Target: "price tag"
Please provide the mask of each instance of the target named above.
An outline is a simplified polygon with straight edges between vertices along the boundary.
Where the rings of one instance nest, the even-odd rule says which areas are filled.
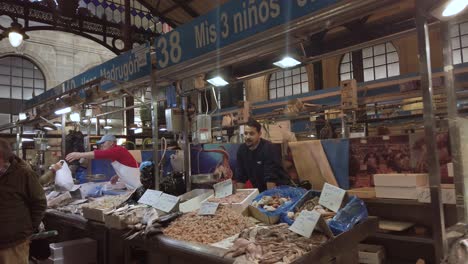
[[[233,194],[233,189],[232,180],[230,179],[225,181],[224,181],[213,185],[215,193],[215,197],[218,198],[223,198],[225,197]]]
[[[321,216],[320,213],[319,213],[315,211],[311,211],[303,210],[299,215],[297,219],[294,222],[288,229],[302,236],[309,238],[312,234],[315,227]]]
[[[337,212],[340,208],[341,204],[346,193],[346,191],[342,189],[332,185],[325,183],[319,200],[319,204],[335,212]]]
[[[139,200],[138,203],[140,203],[148,205],[153,207],[157,207],[156,206],[159,200],[159,198],[162,194],[162,192],[161,191],[151,190],[149,189],[145,191],[145,192]]]
[[[215,215],[216,212],[219,205],[219,203],[207,202],[206,202],[202,204],[200,209],[198,213],[200,215]]]
[[[180,198],[175,196],[163,193],[162,194],[161,196],[160,196],[158,201],[154,207],[164,212],[169,213],[176,205],[179,201]]]

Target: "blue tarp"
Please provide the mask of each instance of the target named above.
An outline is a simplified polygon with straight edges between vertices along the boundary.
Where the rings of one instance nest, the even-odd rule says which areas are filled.
[[[349,179],[349,139],[331,139],[329,140],[321,140],[321,143],[333,172],[336,179],[338,183],[340,188],[348,190],[350,186]]]

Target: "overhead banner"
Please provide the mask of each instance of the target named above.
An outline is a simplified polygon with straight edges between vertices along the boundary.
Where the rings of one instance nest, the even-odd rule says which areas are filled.
[[[161,36],[155,40],[157,63],[157,69],[163,69],[194,58],[236,42],[277,26],[315,12],[320,11],[345,0],[231,0],[231,1],[217,8],[205,15],[198,17],[191,22],[181,26],[172,31]]]
[[[96,66],[53,88],[48,90],[41,94],[32,98],[25,103],[26,110],[76,88],[85,85],[90,82],[104,76],[106,80],[101,83],[101,89],[105,91],[110,90],[116,86],[116,84],[108,80],[114,80],[118,82],[123,82],[136,80],[146,76],[149,76],[151,72],[150,45],[147,43],[129,51],[124,53],[100,65]]]

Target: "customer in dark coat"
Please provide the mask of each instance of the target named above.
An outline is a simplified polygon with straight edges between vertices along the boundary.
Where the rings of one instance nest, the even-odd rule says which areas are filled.
[[[13,154],[10,144],[5,139],[0,139],[0,264],[28,264],[29,248],[29,239],[32,234],[38,227],[43,217],[47,205],[45,195],[38,179],[38,175],[32,170],[28,164]]]

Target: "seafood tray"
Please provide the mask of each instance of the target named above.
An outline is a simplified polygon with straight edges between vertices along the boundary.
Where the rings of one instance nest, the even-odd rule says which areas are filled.
[[[226,200],[226,198],[229,199],[229,197],[234,196],[239,193],[246,193],[244,192],[250,193],[240,202],[236,202],[232,203],[226,202],[221,202],[220,204],[233,210],[239,213],[242,213],[259,193],[258,189],[238,189],[236,193],[230,196],[220,199],[222,200]],[[212,201],[216,202],[219,199],[214,198],[214,194],[210,196],[201,203],[205,202]],[[243,197],[246,194],[242,194]]]

